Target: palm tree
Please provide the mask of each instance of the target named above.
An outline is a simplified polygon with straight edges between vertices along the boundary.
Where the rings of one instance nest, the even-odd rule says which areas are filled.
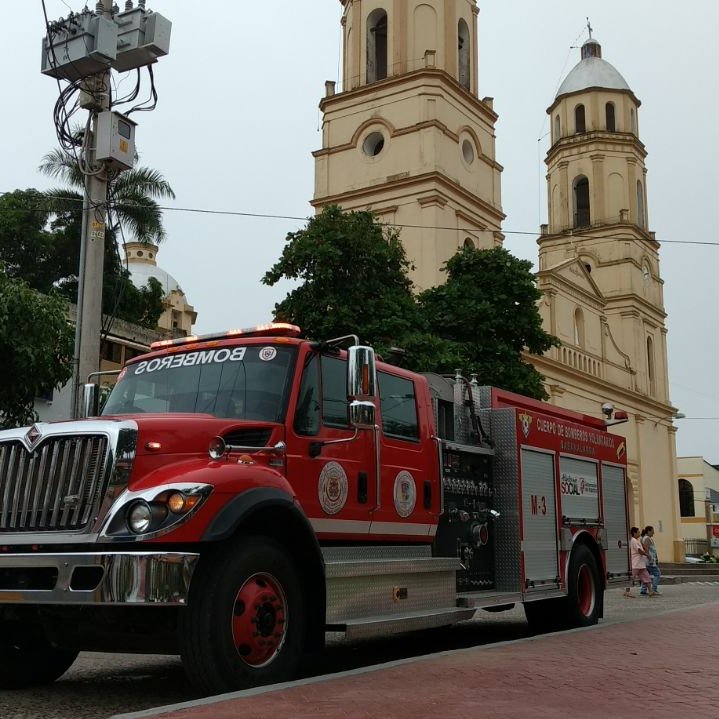
[[[147,167],[137,167],[121,173],[108,183],[108,203],[116,221],[109,225],[109,239],[115,240],[118,230],[127,231],[127,239],[160,244],[166,237],[159,200],[176,198],[170,185],[160,172]],[[47,190],[44,194],[51,208],[58,213],[73,213],[82,207],[83,192],[85,180],[75,156],[61,149],[55,149],[44,156],[39,167],[40,171],[49,176],[65,181],[70,187]]]
[[[108,217],[105,238],[105,255],[103,289],[103,312],[147,327],[154,326],[163,308],[163,298],[159,286],[135,289],[123,264],[118,248],[118,240],[160,244],[166,237],[159,200],[176,198],[169,183],[160,172],[146,167],[136,167],[117,175],[108,182]],[[58,243],[58,275],[56,284],[72,301],[76,301],[85,178],[74,154],[62,149],[56,149],[43,156],[39,169],[44,174],[65,181],[67,187],[48,190],[42,193],[48,210],[55,216],[51,226]]]

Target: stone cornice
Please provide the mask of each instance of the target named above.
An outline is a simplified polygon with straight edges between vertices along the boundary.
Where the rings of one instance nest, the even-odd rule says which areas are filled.
[[[643,143],[632,133],[611,133],[604,131],[591,131],[589,132],[576,134],[563,137],[551,146],[546,155],[545,162],[549,166],[553,161],[559,160],[558,155],[562,155],[571,150],[579,150],[583,152],[607,152],[618,151],[625,155],[628,147],[632,149],[644,160],[648,153]],[[600,149],[592,150],[592,148],[598,145]]]
[[[342,206],[347,202],[365,204],[364,198],[371,197],[376,201],[382,192],[388,192],[395,196],[401,190],[407,191],[412,190],[415,186],[433,184],[448,190],[450,198],[453,193],[459,204],[466,209],[473,206],[479,209],[478,216],[492,216],[497,222],[497,228],[487,228],[499,231],[501,223],[506,217],[501,210],[461,187],[461,185],[438,172],[430,172],[391,182],[387,181],[354,190],[313,199],[310,204],[315,208],[333,204]],[[432,187],[428,187],[426,191],[432,191]]]
[[[415,86],[424,90],[429,86],[443,86],[451,95],[479,115],[493,126],[499,117],[487,104],[466,90],[460,83],[444,70],[435,68],[421,68],[421,69],[395,76],[376,82],[364,85],[323,98],[320,103],[320,108],[323,113],[327,113],[336,105],[355,103],[366,103],[368,95],[390,94],[407,89],[408,85]]]

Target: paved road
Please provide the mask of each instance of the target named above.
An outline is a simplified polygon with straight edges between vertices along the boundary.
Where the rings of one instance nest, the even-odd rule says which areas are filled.
[[[12,692],[0,692],[0,716],[4,719],[104,719],[115,714],[131,712],[198,698],[187,682],[178,659],[171,657],[116,655],[87,653],[82,655],[70,671],[55,684],[40,690]],[[323,659],[304,673],[308,677],[436,652],[521,638],[530,635],[521,608],[499,614],[478,613],[478,619],[452,628],[445,634],[419,632],[390,640],[354,643],[333,640]],[[719,583],[666,585],[663,598],[646,598],[624,599],[618,589],[607,592],[605,624],[610,625],[633,619],[660,615],[667,611],[719,601]]]

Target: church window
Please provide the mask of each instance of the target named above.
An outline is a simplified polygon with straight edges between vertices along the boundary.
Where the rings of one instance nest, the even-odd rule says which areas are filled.
[[[575,131],[577,134],[586,132],[585,108],[583,104],[580,104],[575,107]]]
[[[376,9],[368,16],[367,45],[367,82],[372,83],[386,78],[388,70],[388,22],[387,13],[381,9]]]
[[[585,176],[579,176],[574,183],[574,228],[587,227],[590,225],[590,204],[589,181]]]
[[[649,384],[649,391],[653,396],[655,393],[655,368],[654,345],[652,337],[648,337],[646,342],[647,352],[647,369]]]
[[[632,133],[637,134],[637,127],[635,110],[632,108],[630,111],[630,119],[631,129]]]
[[[608,132],[616,132],[615,107],[614,103],[608,102],[605,109],[606,113],[606,128]]]
[[[469,27],[464,19],[460,19],[458,25],[459,79],[460,84],[466,89],[470,91],[471,83],[471,47]]]
[[[680,517],[695,517],[694,491],[691,482],[685,479],[679,479],[678,484],[680,511]]]
[[[471,238],[467,237],[469,238],[465,238],[463,245],[465,249],[475,249],[475,244],[474,242]]]
[[[577,307],[574,314],[574,341],[575,345],[581,348],[585,348],[585,330],[583,309]]]
[[[637,181],[637,224],[644,229],[646,225],[645,216],[644,198],[643,187],[641,181]]]
[[[561,122],[560,117],[558,114],[555,118],[555,141],[557,141],[562,138],[561,137]]]
[[[381,153],[385,145],[385,139],[383,134],[378,131],[374,131],[367,136],[362,147],[364,154],[370,157],[375,157]]]
[[[474,162],[475,156],[474,148],[470,140],[465,139],[462,144],[462,155],[465,162],[470,165]]]

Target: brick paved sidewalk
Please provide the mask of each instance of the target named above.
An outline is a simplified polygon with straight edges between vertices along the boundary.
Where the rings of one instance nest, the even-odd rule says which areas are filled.
[[[713,719],[719,716],[719,602],[687,610],[673,611],[640,620],[462,650],[392,663],[319,679],[309,679],[268,689],[253,690],[183,705],[124,715],[128,718],[157,717],[164,719],[249,719],[275,717],[286,719],[385,719],[461,717],[466,719],[576,716],[583,719],[626,717]]]

